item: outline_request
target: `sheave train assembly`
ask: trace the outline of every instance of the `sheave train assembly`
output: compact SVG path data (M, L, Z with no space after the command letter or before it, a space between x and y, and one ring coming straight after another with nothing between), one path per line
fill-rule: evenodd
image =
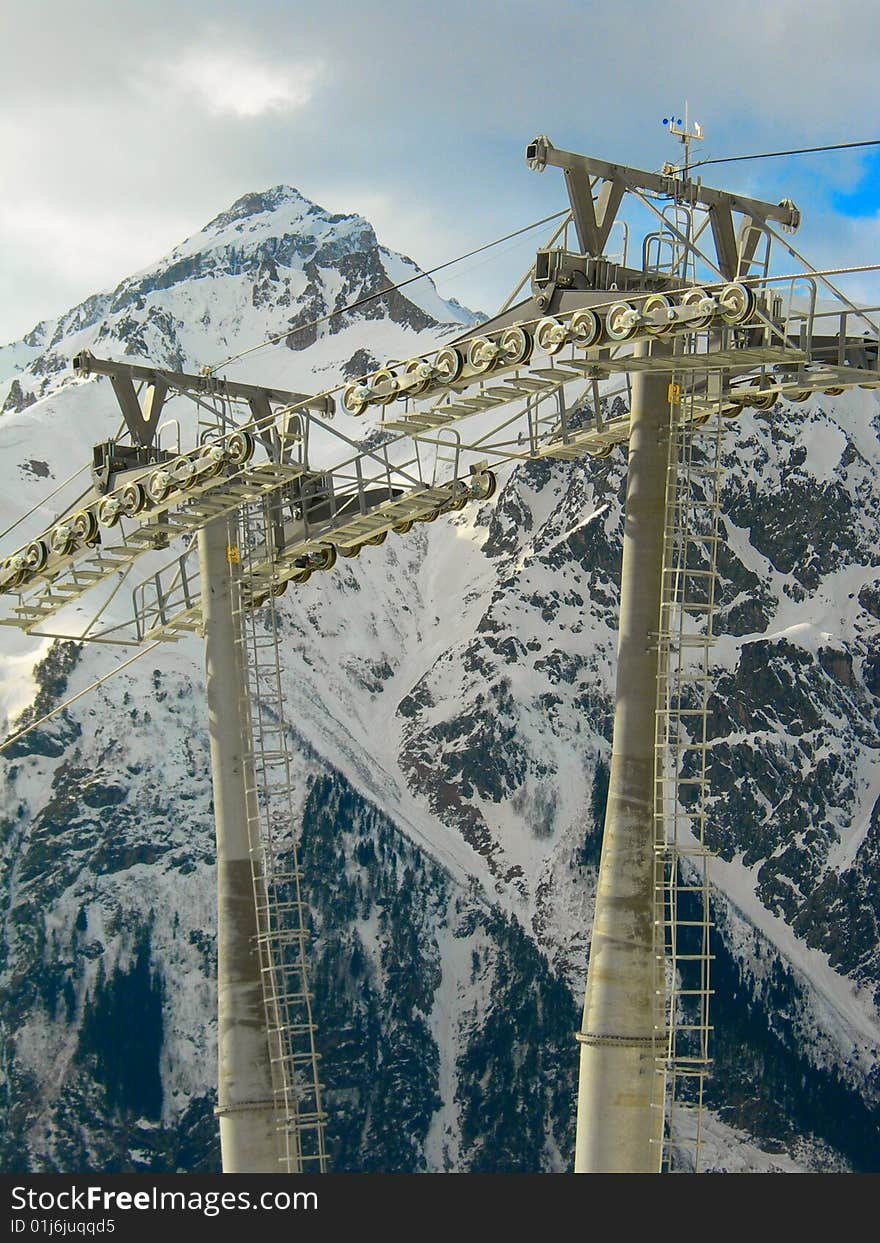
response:
M651 173L563 151L541 136L526 147L529 168L563 170L571 210L496 317L427 355L384 366L353 384L314 396L80 354L72 363L79 377L108 376L122 416L118 437L94 446L91 489L43 533L2 561L3 623L30 632L102 642L172 641L195 631L204 636L218 864L218 1110L224 1171L295 1172L326 1169L325 1125L307 972L307 922L301 888L274 600L286 589L395 534L492 496L498 467L528 459L603 457L626 444L628 465L612 761L582 1028L575 1168L585 1172L700 1168L702 1084L709 1069L710 909L706 837L706 754L721 479L724 423L747 407L769 412L779 400L880 385L877 320L872 308L858 308L792 247L799 211L706 187L683 167ZM654 220L635 266L628 261L629 229L619 214L626 197ZM164 447L172 400L190 410L194 448ZM346 413L371 419L373 434L359 442L332 425L339 394ZM111 601L118 612L124 582L135 583L126 621L106 624ZM89 609L76 632L63 631L64 619ZM611 234L621 239L620 254L608 256ZM795 271L774 274L777 255Z

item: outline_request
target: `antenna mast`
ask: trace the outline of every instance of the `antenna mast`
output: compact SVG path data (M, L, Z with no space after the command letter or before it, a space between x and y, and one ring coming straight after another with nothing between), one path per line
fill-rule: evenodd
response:
M36 635L87 595L98 609L82 633L52 636L117 643L204 633L218 847L219 1109L224 1168L236 1172L325 1168L323 1116L305 955L308 919L299 880L277 631L252 617L277 595L362 550L470 503L483 504L495 492L494 466L520 461L601 458L626 445L629 465L625 506L617 682L609 791L582 1029L576 1168L583 1173L672 1169L687 1146L700 1161L699 1103L708 1066L709 910L705 831L710 677L724 419L854 386L880 387L880 329L875 317L856 307L784 242L785 251L805 266L803 305L782 296L795 282L769 275L773 223L793 232L801 217L793 202L767 203L690 180L691 144L704 136L686 109L663 122L684 148L683 164L651 173L556 148L543 134L525 149L529 168L563 170L577 243L538 250L527 294L472 331L420 357L386 365L341 388L342 407L355 419L371 407L382 436L369 448L330 426L337 389L312 396L79 354L74 372L108 377L129 435L93 447L92 487L29 543L0 560L0 593L8 602L0 622ZM97 629L113 579L181 535L191 546L134 588L131 621ZM606 251L624 195L631 195L659 222L635 265ZM162 447L160 415L177 396L198 410L193 449ZM836 300L832 311L816 309L820 282ZM617 393L630 397L625 414L606 405ZM696 1138L686 1135L697 1102Z
M668 128L668 132L679 140L683 147L683 160L681 172L685 182L689 181L690 155L690 144L695 141L702 141L704 137L704 132L701 124L695 121L690 129L688 114L688 105L686 101L684 121L673 114L663 118L663 125ZM675 166L668 166L672 172Z

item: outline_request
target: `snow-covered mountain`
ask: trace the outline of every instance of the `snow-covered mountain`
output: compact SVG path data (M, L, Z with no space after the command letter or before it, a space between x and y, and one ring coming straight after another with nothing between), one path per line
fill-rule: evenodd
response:
M288 186L246 195L154 266L121 282L112 292L95 295L56 320L41 322L19 342L0 348L0 410L18 412L53 391L70 373L71 354L86 347L103 356L138 355L160 366L191 371L239 353L283 332L287 351L257 355L257 361L237 369L239 379L255 369L263 384L271 384L278 367L287 387L295 390L300 376L314 388L327 387L320 378L354 358L351 374L357 376L374 366L387 344L404 345L409 337L442 324L467 325L480 318L453 301L441 300L430 280L421 280L316 328L312 321L419 274L413 261L380 245L370 224L360 216L333 216ZM391 324L404 331L387 333ZM308 361L295 354L308 350Z
M608 768L625 464L621 451L605 462L533 463L505 472L495 499L386 542L282 599L287 716L295 744L304 865L315 932L312 968L334 1169L560 1170L571 1166L579 1017ZM711 841L716 848L715 1073L709 1084L708 1162L721 1169L880 1169L880 936L876 867L880 838L880 496L880 408L873 392L742 414L727 434L720 669L714 714ZM3 753L0 888L3 916L2 1166L7 1169L215 1169L212 830L201 645L192 639L151 654ZM116 418L103 387L71 379L69 358L81 348L195 370L284 332L284 339L236 364L235 376L315 392L391 357L409 357L476 318L424 281L297 335L294 330L418 270L386 249L360 217L332 217L287 187L245 197L157 265L0 351L2 526L37 505L15 542L49 521L58 501L36 504L79 464ZM5 630L0 668L6 718L41 713L118 662L115 650L31 641Z

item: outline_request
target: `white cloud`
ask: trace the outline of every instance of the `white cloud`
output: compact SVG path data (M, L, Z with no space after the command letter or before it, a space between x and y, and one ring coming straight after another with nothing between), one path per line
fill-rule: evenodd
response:
M246 56L214 51L191 51L167 69L167 76L178 91L195 97L208 112L216 116L229 115L244 119L255 118L271 112L288 112L302 108L310 102L324 69L320 62L292 65L282 68Z
M384 242L427 267L563 206L566 199L562 174L533 175L524 167L524 144L539 131L568 148L651 169L677 153L658 122L668 108L689 104L706 129L705 157L860 139L880 103L876 58L880 29L879 0L765 0L757 8L752 0L667 0L661 15L652 0L559 0L549 7L538 0L450 0L441 8L407 0L352 5L351 0L245 0L131 3L89 0L90 22L70 0L18 5L4 32L4 70L0 78L0 156L5 188L0 210L0 333L14 334L154 259L248 191L287 181L324 206L366 214ZM869 258L878 239L868 228L851 236L834 211L833 191L855 186L864 158L853 153L706 168L707 182L773 201L791 196L805 214L800 246L818 262ZM529 262L541 232L439 274L442 291L490 311ZM536 31L554 55L535 58ZM583 65L590 64L589 92L584 96ZM631 69L621 85L620 55ZM448 37L461 27L470 33L465 40Z
M0 202L0 253L5 257L0 269L0 343L11 341L35 325L39 320L59 315L92 293L113 287L125 276L156 261L184 236L193 223L172 209L162 216L149 209L128 208L123 211L67 208L33 199L7 200Z

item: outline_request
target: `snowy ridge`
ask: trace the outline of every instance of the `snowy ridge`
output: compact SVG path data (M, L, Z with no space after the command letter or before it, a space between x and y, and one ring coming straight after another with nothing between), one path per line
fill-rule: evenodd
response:
M570 1157L577 1015L582 994L609 757L625 461L620 453L603 462L533 463L500 472L497 497L348 560L281 599L284 679L316 928L315 967L338 1159L343 1168L566 1169ZM714 880L719 892L718 1077L710 1082L712 1166L721 1169L855 1168L875 1160L880 943L875 878L880 856L880 505L877 395L863 392L740 416L726 437L725 528L712 760ZM109 682L5 755L0 865L7 1006L5 1168L209 1168L213 1156L212 838L200 642L164 647ZM286 186L244 197L155 266L2 351L0 450L8 485L0 499L0 525L39 507L3 544L12 548L46 524L81 485L38 505L115 428L115 404L103 385L72 380L68 359L80 348L196 369L415 272L413 262L384 249L361 217L332 217ZM475 319L422 281L391 299L248 357L232 373L265 384L311 392L331 388L378 360L415 355ZM35 693L42 712L119 661L113 648L73 654L4 629L1 708L9 725ZM117 1069L99 1034L123 1013L144 1012L152 1041L137 1069ZM867 1111L848 1141L833 1119ZM371 425L340 414L338 426L358 437Z
M389 345L419 347L412 340L387 338L387 319L418 332L443 325L467 326L479 318L455 302L441 299L429 277L407 286L406 290L314 329L305 328L312 320L418 274L412 261L379 245L371 225L360 216L333 216L286 185L263 193L246 195L158 263L122 281L114 291L93 296L57 320L40 323L22 341L0 348L0 409L17 411L72 380L69 361L79 350L88 349L109 357L138 356L176 369L197 370L291 330L273 367L272 350L235 371L241 379L256 373L268 385L267 370L284 376L288 388L321 374L333 361L337 368L360 349L371 351ZM330 350L299 368L283 347L298 351L344 332L356 321L358 346L328 342ZM369 332L370 321L379 321L379 333Z

